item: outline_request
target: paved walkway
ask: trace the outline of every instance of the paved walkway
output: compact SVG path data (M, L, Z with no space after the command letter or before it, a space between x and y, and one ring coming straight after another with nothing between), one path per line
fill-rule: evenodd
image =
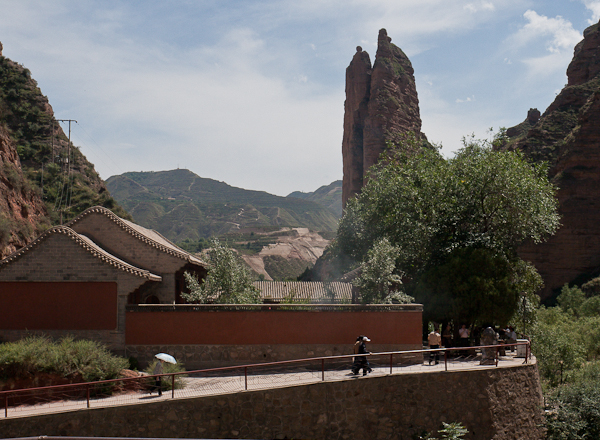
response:
M89 407L96 408L157 402L165 400L191 398L249 391L309 384L319 382L324 380L330 382L346 380L366 380L370 377L390 375L390 367L384 356L379 358L373 357L368 358L374 371L365 378L350 373L349 365L332 366L323 373L320 368L320 362L307 367L284 371L272 367L258 368L246 377L242 374L206 377L184 377L180 379L185 386L183 388L165 392L159 397L156 392L151 394L146 391L134 391L103 397L90 398ZM428 365L428 363L396 364L392 367L391 374L425 373L447 371L460 371L488 369L497 367L480 365L480 358L451 358L445 366L442 355L439 365ZM79 400L56 400L41 404L9 407L7 414L8 418L25 417L36 415L87 409L87 399ZM515 357L510 352L505 356L500 356L498 368L518 366L524 364L524 359ZM0 423L5 414L3 408L0 413ZM530 358L529 363L535 363L535 358Z

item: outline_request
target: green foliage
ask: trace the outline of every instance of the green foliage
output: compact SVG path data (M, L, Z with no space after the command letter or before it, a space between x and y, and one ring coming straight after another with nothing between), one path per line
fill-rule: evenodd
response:
M67 378L81 376L84 381L96 381L117 378L120 371L129 365L127 359L113 356L105 346L97 342L88 340L75 340L71 337L67 337L55 342L47 337L29 337L16 342L0 344L0 378L14 378L30 376L38 372L56 373Z
M393 272L397 271L395 262L400 252L398 248L392 245L387 238L382 238L368 251L366 260L362 267L361 276L356 280L356 284L360 289L360 294L361 302L365 304L376 303L391 303L398 293L397 289L401 283L401 275Z
M349 201L339 226L337 239L333 248L338 257L349 257L357 262L366 262L369 250L383 237L398 249L396 264L412 282L404 285L408 290L422 295L426 313L454 309L477 296L478 300L467 316L472 321L478 313L500 306L506 309L493 312L495 323L505 325L518 309L519 293L530 294L540 287L540 278L533 267L521 261L516 254L517 247L526 240L541 242L557 230L559 223L554 186L547 181L545 164L527 164L521 153L494 151L490 142L471 139L464 139L464 146L452 159L443 159L436 150L419 147L414 139L405 140L400 146L393 146L372 170L372 177L357 198ZM441 294L455 304L427 304L439 290L446 290ZM479 275L470 266L475 264L479 269ZM446 318L457 318L448 314Z
M14 227L14 222L4 216L0 216L0 251L8 244L12 234L11 230L12 231Z
M427 318L439 322L451 317L456 322L467 322L482 325L488 323L497 323L505 325L515 314L521 304L522 292L533 292L541 286L541 277L530 264L515 258L511 261L505 255L499 255L492 250L483 248L458 248L450 254L444 263L433 267L421 276L415 290L415 294L427 307Z
M186 371L183 364L179 363L175 364L164 362L163 365L163 374L177 373L181 372ZM162 392L172 390L172 381L170 377L163 377L161 381L161 388ZM179 375L175 376L175 389L183 389L185 386L184 377L188 377L184 373ZM149 375L154 375L154 369L158 361L159 360L155 360L143 371ZM147 386L152 387L155 383L155 379L150 379Z
M457 422L449 423L442 422L443 428L437 432L442 435L439 440L458 440L463 439L466 434L468 434L468 430L464 428L462 424ZM419 439L424 440L438 440L437 436L433 438L431 434L427 434L424 436L420 436Z
M184 274L189 292L181 294L189 302L233 304L260 303L260 292L254 287L250 272L234 253L231 249L220 243L218 239L213 239L211 243L212 247L208 253L208 261L210 265L207 277L200 283L196 277L188 272Z
M537 322L534 327L532 349L538 360L540 373L543 379L547 380L550 387L566 382L576 383L581 369L588 362L596 362L600 357L600 315L593 312L598 304L598 296L586 299L579 288L565 285L557 299L559 306L548 308L542 307L537 314Z
M548 399L551 410L546 416L547 440L583 440L600 438L600 384L597 377L595 381L590 381L580 384L560 387L554 391Z
M557 304L559 305L563 312L571 314L579 317L579 311L581 307L585 301L585 294L578 286L569 287L566 283L561 290L561 294L557 297Z
M295 258L289 259L279 256L272 255L270 256L265 256L263 259L265 267L265 271L270 275L273 280L278 281L293 281L309 267L307 261Z
M197 253L209 247L209 240L203 238L197 239L199 240L194 240L187 238L175 244L181 248L188 252L193 253Z

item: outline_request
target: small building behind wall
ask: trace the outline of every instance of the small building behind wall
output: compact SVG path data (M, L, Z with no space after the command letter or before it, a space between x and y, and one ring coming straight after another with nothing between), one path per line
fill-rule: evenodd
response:
M40 235L30 244L0 261L0 338L4 341L16 340L30 334L45 334L55 337L70 335L102 342L115 352L123 354L125 350L126 304L142 298L150 302L167 301L172 304L181 297L183 272L188 269L202 277L206 275L206 267L202 261L175 246L159 234L121 219L105 208L95 207L87 210L66 226L57 226Z
M66 225L79 234L86 236L112 255L135 266L145 269L162 277L162 282L148 286L135 292L128 300L129 304L151 303L156 304L175 304L186 303L181 294L185 287L185 283L183 275L185 271L193 273L200 279L205 278L207 271L207 265L200 259L176 246L156 231L148 229L119 217L104 207L96 206L86 210Z

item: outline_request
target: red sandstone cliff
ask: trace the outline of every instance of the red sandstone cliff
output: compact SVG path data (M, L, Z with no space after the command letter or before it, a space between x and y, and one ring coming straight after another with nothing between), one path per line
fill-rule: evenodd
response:
M589 27L584 33L584 40L575 47L574 57L567 70L568 83L537 122L527 121L509 130L508 134L514 136L505 148L510 149L520 148L531 159L548 161L550 177L558 187L558 195L562 225L557 234L541 245L525 245L520 251L522 257L534 263L544 280L545 286L541 294L543 300L552 297L562 285L576 280L581 283L600 272L600 23Z
M413 68L408 58L401 49L393 44L385 29L380 29L375 62L372 68L368 53L359 46L346 72L346 93L343 140L342 144L343 164L343 189L342 200L344 207L347 200L360 192L369 167L377 162L388 141L395 142L404 133L413 133L419 138L424 137L421 132L421 122Z
M23 176L18 155L14 143L10 138L5 127L0 125L0 259L6 256L21 247L29 243L39 231L43 224L47 224L45 206L39 196Z

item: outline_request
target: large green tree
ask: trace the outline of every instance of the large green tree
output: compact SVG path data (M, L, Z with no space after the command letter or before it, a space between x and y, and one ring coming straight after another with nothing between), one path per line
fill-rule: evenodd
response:
M194 275L186 272L184 276L190 293L182 293L183 297L189 302L224 304L243 304L260 302L260 292L254 287L250 273L234 252L215 238L211 240L211 247L208 252L208 261L210 265L207 276L203 281L199 281Z
M417 300L425 302L425 312L435 319L454 318L471 322L492 320L497 323L507 320L517 309L520 296L539 289L542 281L534 268L520 259L516 248L525 241L542 242L560 226L554 187L548 180L545 164L529 164L520 152L506 152L494 151L490 142L471 139L465 139L464 146L453 158L445 159L434 149L415 150L414 145L399 145L389 151L372 170L369 180L358 197L349 201L340 223L334 249L339 255L348 256L358 263L366 261L370 249L384 237L397 248L396 269L399 275L401 270L410 282L403 284Z

